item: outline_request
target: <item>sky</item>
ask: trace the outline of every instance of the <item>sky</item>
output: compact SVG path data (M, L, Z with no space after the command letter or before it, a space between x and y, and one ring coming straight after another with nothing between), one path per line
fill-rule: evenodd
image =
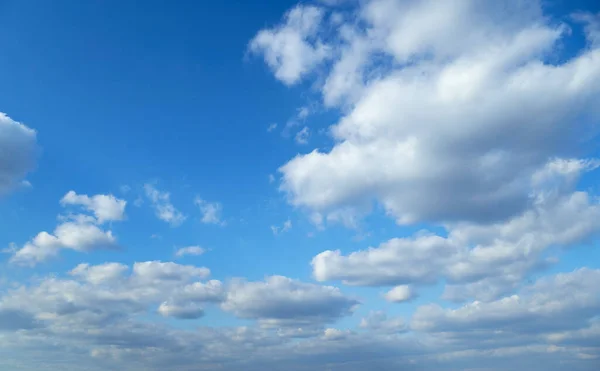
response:
M597 370L600 364L600 138L600 3L590 0L502 0L495 2L460 0L176 1L80 1L0 0L0 343L0 369L29 370L315 370Z

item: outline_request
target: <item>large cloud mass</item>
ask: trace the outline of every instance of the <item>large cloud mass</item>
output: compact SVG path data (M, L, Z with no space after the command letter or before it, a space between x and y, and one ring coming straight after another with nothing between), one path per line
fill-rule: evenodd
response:
M336 143L330 151L317 150L297 157L281 167L283 189L292 204L335 219L340 210L360 215L370 211L372 202L377 202L401 224L416 222L499 221L515 215L527 208L533 176L554 157L579 157L583 151L584 139L596 134L599 115L597 102L600 97L600 50L595 40L595 27L587 27L588 48L569 60L558 60L556 54L569 34L570 26L547 20L536 1L507 0L495 2L463 1L408 1L374 0L363 3L355 21L342 24L328 39L336 57L321 90L325 104L341 108L344 115L329 129ZM332 26L323 22L320 27L330 30ZM592 21L580 16L580 21Z

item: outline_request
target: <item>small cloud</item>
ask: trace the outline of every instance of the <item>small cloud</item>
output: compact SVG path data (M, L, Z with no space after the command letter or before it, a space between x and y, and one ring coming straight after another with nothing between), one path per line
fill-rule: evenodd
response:
M126 194L130 192L131 191L131 187L128 185L121 185L119 188L120 192L124 194Z
M273 123L269 125L267 129L267 132L271 132L275 130L276 129L278 125L275 123Z
M297 118L301 120L302 120L308 117L311 113L310 109L307 107L305 106L298 109L298 111Z
M276 235L284 233L289 231L292 227L292 223L290 219L289 219L285 221L281 227L275 226L274 225L270 227L274 235Z
M201 218L201 222L205 224L215 224L223 226L227 223L221 220L222 209L222 205L217 202L209 202L197 196L194 202L196 206L198 206L202 214Z
M400 285L395 287L389 291L384 295L385 299L389 302L399 303L409 301L415 298L416 296L415 292L411 288L410 286L406 285Z
M178 259L187 255L195 256L199 256L205 253L206 251L205 249L199 246L190 246L182 248L181 248L176 251L175 255Z
M274 183L275 181L275 176L273 174L269 174L269 183Z
M174 207L170 200L170 193L157 190L152 184L146 184L144 188L147 197L151 202L156 215L159 219L168 223L172 226L178 226L184 222L186 218L186 216Z
M306 144L308 143L308 139L310 135L309 128L305 126L305 127L296 134L295 139L296 143L301 144Z

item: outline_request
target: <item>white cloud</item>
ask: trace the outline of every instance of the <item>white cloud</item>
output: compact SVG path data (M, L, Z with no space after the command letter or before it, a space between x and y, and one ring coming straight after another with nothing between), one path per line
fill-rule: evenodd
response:
M416 296L415 292L412 290L410 286L406 285L400 285L393 288L387 292L384 296L387 301L397 303L404 302L408 301L412 299Z
M224 226L226 223L221 220L222 209L222 205L217 202L209 202L197 196L194 201L195 205L199 207L201 214L201 222L205 224L216 224Z
M115 281L120 280L128 270L128 266L120 263L108 263L101 265L90 266L88 263L82 263L69 272L72 276L80 278L94 285L97 285L107 283L115 283Z
M249 282L238 280L231 283L225 300L222 305L224 310L229 311L242 318L259 319L264 326L296 326L320 324L331 322L343 316L351 314L355 306L359 304L356 300L343 295L339 289L329 286L323 286L301 282L280 276L272 276L266 278L264 282Z
M282 175L281 189L293 205L326 215L349 209L359 216L370 212L374 200L401 224L418 222L499 221L518 214L528 207L532 175L545 166L548 159L557 156L568 157L580 155L581 134L585 135L600 113L594 103L600 98L600 50L592 46L567 62L547 64L547 56L556 51L567 28L544 17L539 2L507 1L501 3L469 1L434 1L406 2L386 0L364 1L356 14L359 20L343 24L330 42L335 58L330 69L325 65L321 71L327 78L322 90L325 103L342 109L343 116L330 130L335 140L333 148L299 155L280 168Z
M93 212L99 223L101 224L107 221L122 221L125 217L126 200L119 199L112 195L95 195L91 197L84 195L79 195L73 191L69 191L60 201L61 205L78 205L82 206L88 210Z
M186 218L184 214L177 210L170 200L170 194L167 192L162 192L158 190L151 184L145 184L144 189L147 197L151 202L156 214L159 219L168 223L172 226L178 226L184 222Z
M485 330L506 331L519 334L538 333L550 333L566 329L578 329L588 326L588 321L597 314L600 309L600 288L596 283L600 278L600 271L584 268L569 273L562 273L552 277L543 278L521 290L520 294L506 297L487 303L475 301L456 309L444 309L435 303L419 307L413 316L411 323L411 327L416 330L432 332L467 331Z
M521 291L518 302L511 299L489 303L472 304L456 309L421 308L411 321L410 333L402 320L380 311L371 312L361 322L362 331L330 327L273 327L274 321L266 321L259 326L182 328L165 323L153 323L139 318L157 311L160 315L182 319L195 319L204 314L210 323L210 312L202 312L201 305L211 305L206 296L184 299L181 288L192 285L214 289L223 287L214 281L204 283L169 279L159 280L150 285L135 278L135 274L110 275L110 279L92 283L84 276L74 275L75 279L39 278L29 284L5 291L0 298L0 346L11 353L10 364L27 369L32 368L42 359L53 364L44 370L50 370L59 360L76 366L89 363L89 353L94 357L90 370L115 369L192 369L199 364L222 364L224 370L250 370L279 369L302 371L316 368L357 371L367 368L385 370L410 369L434 369L441 363L454 369L469 369L492 363L498 368L519 370L529 363L545 370L558 371L567 362L575 369L592 370L598 351L595 341L599 333L597 323L590 319L598 312L597 271L586 269L545 279ZM329 308L337 295L305 283L299 286L271 287L267 278L262 289L243 290L247 297L236 291L238 309L254 318L272 317L301 318L323 310L333 319L346 311L346 304L337 307L341 312ZM76 271L103 271L102 266L83 266ZM5 366L8 358L2 357L0 366ZM28 349L27 358L18 356Z
M183 257L187 255L198 256L203 254L207 251L205 249L199 246L190 246L182 248L181 248L176 251L175 256L179 258Z
M4 113L0 112L0 147L2 150L0 157L0 196L4 195L18 186L23 181L26 174L34 168L35 164L37 145L36 132L23 124L13 120Z
M105 231L99 228L97 225L84 220L85 221L68 221L58 225L52 234L45 232L41 232L22 247L16 250L10 259L11 262L19 265L34 266L58 255L61 249L70 249L82 252L88 252L101 249L114 249L118 248L117 242L111 231Z
M537 193L536 202L531 209L507 221L490 224L480 224L464 223L448 226L448 236L444 237L424 232L409 238L398 238L390 240L377 247L351 253L345 257L340 251L326 251L316 256L312 261L314 277L319 281L341 280L347 284L372 286L418 284L431 284L444 277L448 283L445 294L445 298L459 301L474 297L480 300L491 300L510 291L517 286L527 274L551 262L543 255L552 247L566 247L583 242L600 231L600 205L585 192L568 192L560 183Z
M320 41L317 34L324 12L319 8L312 6L306 6L298 5L286 14L284 23L272 29L261 30L250 43L249 48L253 53L262 54L266 63L273 71L276 77L287 85L291 85L296 83L324 60L326 59L329 53L328 47Z
M275 130L276 129L278 125L275 123L270 124L267 128L267 132L271 132Z

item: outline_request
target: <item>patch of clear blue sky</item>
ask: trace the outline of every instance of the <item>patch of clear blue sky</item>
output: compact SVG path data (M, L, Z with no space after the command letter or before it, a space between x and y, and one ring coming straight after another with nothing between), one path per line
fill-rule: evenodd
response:
M295 1L66 1L0 0L0 110L36 129L42 150L37 170L28 177L34 189L21 191L0 202L0 248L11 242L22 244L42 230L51 231L61 210L58 201L70 189L87 194L110 193L129 199L128 221L112 225L124 251L87 254L65 251L58 259L35 269L38 275L69 270L80 262L99 263L109 261L172 260L175 247L199 244L212 250L203 256L181 259L183 263L206 265L218 279L239 275L254 280L274 273L311 281L309 260L322 250L337 249L347 252L376 245L392 237L402 237L429 226L399 227L380 213L366 218L360 233L337 227L306 237L313 229L301 212L290 208L267 177L294 155L329 145L327 137L315 133L306 147L265 130L270 123L278 123L280 128L303 106L319 100L306 85L288 89L275 80L258 58L245 58L246 45L257 30L277 23L284 11L294 5ZM174 205L190 217L181 227L173 228L156 219L147 202L139 208L132 206L144 183L155 180L157 188L171 192ZM389 312L408 315L415 304L391 305L379 298L384 289L342 288L346 292L362 296L369 305L361 308L360 315L374 309L394 309ZM195 195L222 203L227 228L201 224L192 201ZM577 0L546 1L547 11L560 21L576 10L600 11L600 2ZM557 60L569 58L581 48L584 42L577 25L566 40ZM319 112L306 121L311 128L323 128L335 122L337 113ZM0 269L12 279L26 279L32 271L8 267L2 256ZM281 224L290 217L295 227L286 234L274 237L268 226ZM581 255L571 250L553 270L579 265ZM441 284L421 292L423 302L440 297ZM238 323L229 316L215 311L213 323ZM582 187L596 187L597 174L583 179ZM119 194L119 186L126 184L132 187L130 194Z

